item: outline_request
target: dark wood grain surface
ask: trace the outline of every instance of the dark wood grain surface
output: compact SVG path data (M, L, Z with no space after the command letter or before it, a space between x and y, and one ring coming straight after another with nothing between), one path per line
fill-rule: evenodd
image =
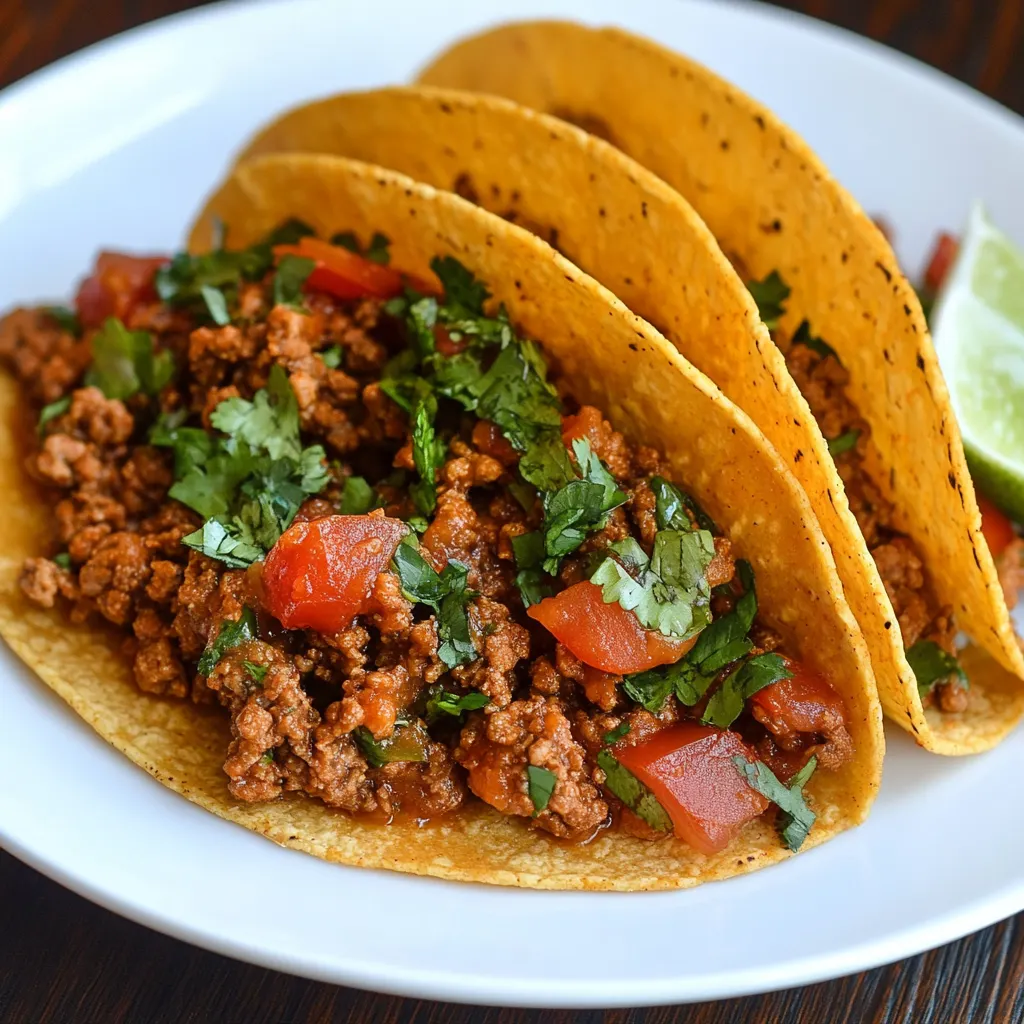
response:
M960 1021L982 1024L1024 1021L1024 914L928 954L850 978L776 994L691 1007L595 1012L517 1011L456 1006L387 997L310 982L242 964L194 948L121 919L60 888L4 853L0 857L0 1022L183 1021L315 1021L524 1024L597 1024L712 1024L763 1021L773 1024L943 1024ZM782 4L879 39L937 66L1024 114L1024 0L791 0ZM75 50L127 28L199 4L187 0L0 0L0 88Z

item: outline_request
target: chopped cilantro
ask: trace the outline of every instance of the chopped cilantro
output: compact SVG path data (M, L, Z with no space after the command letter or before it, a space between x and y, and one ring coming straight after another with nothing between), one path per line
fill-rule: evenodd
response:
M43 434L43 429L48 422L65 414L71 406L71 396L66 396L43 407L40 412L37 425L37 429L40 434Z
M648 481L656 499L656 521L659 530L673 530L688 531L693 529L693 522L696 522L698 528L714 533L718 532L716 525L694 498L660 476L654 476ZM690 511L692 519L687 515L685 509Z
M850 430L834 438L828 439L827 444L829 453L834 457L844 454L854 448L860 435L860 431L856 430Z
M603 748L597 755L597 764L604 772L606 777L605 784L610 792L651 827L659 831L669 832L673 829L670 817L651 791L615 758L611 752Z
M126 399L140 392L155 397L174 375L174 360L170 351L155 352L151 335L145 331L128 331L120 319L109 317L92 339L93 361L84 378L86 385L98 387L109 399Z
M262 686L263 681L270 667L257 664L248 660L243 660L243 666L250 677L256 684Z
M390 241L387 236L379 232L374 233L366 249L362 248L355 234L351 232L339 232L330 238L331 244L347 249L375 263L387 266L390 261Z
M762 320L770 331L774 331L785 311L785 303L792 291L777 272L774 270L761 281L754 280L747 282L747 287L757 306Z
M460 719L465 712L485 708L490 702L490 698L486 695L477 691L472 691L463 695L448 691L439 685L429 687L425 713L429 724L448 716Z
M632 537L609 545L610 555L601 562L590 578L593 583L602 587L604 602L617 601L624 609L633 611L645 629L656 629L667 636L687 638L696 634L711 622L709 605L710 590L705 573L714 555L714 541L709 531L686 532L663 530L656 533L651 559Z
M304 498L321 491L328 479L322 446L301 447L297 401L284 370L276 364L271 371L266 388L257 392L252 401L236 397L225 400L211 413L211 423L229 437L215 439L197 428L182 427L175 418L161 417L149 435L151 444L174 448L176 481L168 493L207 519L202 528L182 539L186 545L240 569L261 558L289 526Z
M741 756L735 756L732 760L737 769L751 787L767 799L778 806L780 810L776 824L783 842L788 849L794 852L798 851L807 837L816 819L816 815L807 804L803 790L817 766L817 758L812 756L807 763L791 780L788 786L782 783L766 765L759 761L752 763Z
M605 733L602 740L604 746L612 746L627 735L630 731L630 723L624 719L619 725Z
M426 744L427 738L420 725L397 724L391 736L377 740L365 726L358 726L351 734L372 768L379 768L389 763L400 762L425 762L427 758Z
M458 312L472 316L482 316L484 304L490 296L486 286L475 277L466 267L452 256L434 258L431 262L431 268L439 279L444 290L446 303L456 308Z
M528 794L535 809L533 817L537 817L547 807L557 782L557 775L548 769L530 764L526 767Z
M316 232L310 225L298 218L293 217L286 220L270 232L262 242L262 247L272 247L276 245L292 245L297 243L303 238L309 236L315 236Z
M66 570L70 570L71 566L71 558L69 552L63 552L56 555L51 560L62 569Z
M231 318L227 305L227 301L223 291L211 285L200 285L199 291L211 319L219 326L224 326L230 323Z
M436 435L434 420L437 409L436 397L430 394L418 401L413 418L412 441L413 461L421 479L410 487L411 495L419 511L425 516L431 515L436 507L436 473L443 464L448 445Z
M409 600L427 605L436 615L439 644L438 657L450 668L473 661L478 655L470 634L466 605L477 593L466 587L468 568L452 558L439 575L426 561L414 545L414 541L411 535L396 548L392 564L400 579L403 591Z
M204 676L209 676L217 664L227 651L256 637L257 627L255 614L250 608L244 607L240 619L222 622L216 637L205 649L198 663L198 672Z
M835 350L820 338L812 335L809 322L806 318L799 325L792 338L792 344L800 344L812 350L822 357L832 357L839 361Z
M968 688L968 679L957 658L944 650L932 640L919 640L906 651L907 660L916 678L921 699L927 696L935 685L955 678L962 687Z
M336 369L341 366L343 359L343 351L340 345L337 344L323 350L319 353L320 357L326 366L330 369Z
M349 515L361 515L366 514L378 506L378 497L376 493L364 478L359 476L350 476L345 481L338 509L340 514Z
M240 284L244 281L256 281L261 279L273 266L273 255L269 244L260 244L249 249L234 251L219 250L198 256L182 253L174 257L169 264L157 270L154 281L159 298L170 305L188 310L200 318L207 318L219 324L230 322L229 308L235 302Z
M727 666L745 657L754 646L747 636L758 611L753 572L748 562L741 560L737 562L737 571L745 591L730 612L711 622L699 636L695 645L685 657L675 664L627 676L623 679L623 691L632 699L653 713L659 712L668 696L673 693L684 705L693 706L701 700L718 673Z
M743 711L745 701L766 686L793 677L782 656L772 653L765 653L750 658L730 674L713 694L707 704L702 722L727 729Z
M272 286L272 300L274 305L284 305L302 312L306 312L302 294L302 289L307 279L316 267L316 262L312 259L286 254L278 263Z
M268 766L274 763L274 753L273 748L264 752L261 756L258 762L261 766Z
M77 337L80 336L82 329L80 321L75 311L69 308L60 306L45 307L44 312L54 320L61 329Z

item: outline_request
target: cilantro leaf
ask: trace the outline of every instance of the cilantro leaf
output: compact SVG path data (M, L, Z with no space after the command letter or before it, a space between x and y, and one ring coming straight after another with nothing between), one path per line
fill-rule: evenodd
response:
M656 497L656 522L659 530L669 529L683 531L693 530L692 522L696 522L698 528L714 533L718 532L716 525L694 498L660 476L655 476L650 479L649 484ZM686 509L692 514L692 520L686 513Z
M700 634L695 645L684 658L674 664L626 676L623 680L623 691L632 699L653 713L658 713L672 692L682 704L693 707L702 699L718 673L727 666L745 657L754 646L747 636L757 614L757 602L752 568L746 561L740 559L737 563L737 572L746 590L730 612L711 622Z
M547 806L553 793L557 780L555 773L545 768L529 764L526 767L528 794L535 809L533 817L537 817Z
M227 300L222 290L211 285L202 284L199 289L200 294L210 317L218 326L225 326L231 322L231 317L227 305Z
M922 699L927 696L935 685L955 678L963 688L968 688L968 679L957 658L944 650L932 640L919 640L906 651L907 660L915 676Z
M702 718L702 723L728 728L742 713L746 700L765 687L772 684L793 677L782 656L772 653L765 653L748 659L728 676L709 700Z
M605 733L602 739L603 746L612 746L629 733L631 728L628 721L624 720L614 728Z
M478 655L470 634L466 606L476 593L466 587L468 572L466 565L451 559L440 574L422 557L411 536L398 546L391 562L400 580L403 592L409 600L427 605L436 615L439 644L438 657L450 668L473 661Z
M219 403L210 416L212 426L256 449L263 448L274 461L286 458L298 459L302 450L299 434L299 412L296 397L284 369L275 363L270 372L266 387L257 392L252 401L237 397L231 397Z
M98 387L108 399L126 399L141 392L154 398L172 378L175 370L173 356L170 351L155 352L151 335L145 331L128 331L120 319L109 317L92 339L93 361L84 378L86 385Z
M597 764L606 774L605 784L609 791L638 816L654 829L666 832L672 831L672 823L670 817L651 791L627 769L606 749L602 749L597 756Z
M276 227L264 238L261 244L264 247L272 247L276 245L292 245L297 243L303 238L309 236L315 236L316 232L309 224L298 218L293 217L286 220Z
M833 348L820 338L811 334L809 321L805 319L800 324L794 334L791 343L803 345L815 352L823 358L831 356L839 362L838 356Z
M233 397L219 404L211 415L211 423L230 436L216 439L199 429L182 426L177 418L161 417L150 432L150 443L174 449L176 480L168 494L206 518L204 526L183 538L183 544L240 569L263 557L289 525L305 498L322 490L328 480L322 446L301 447L297 402L284 369L274 364L266 388L257 392L252 401Z
M269 670L269 666L260 665L245 659L242 664L248 675L256 684L261 686L266 675Z
M81 335L82 330L81 323L75 311L67 307L59 306L45 307L44 312L54 320L61 329L77 337Z
M665 635L684 638L695 635L710 622L710 589L706 577L706 570L714 555L714 542L711 533L703 530L687 533L662 529L655 537L653 553L650 560L632 537L608 546L617 557L607 556L589 579L601 587L605 603L615 602L634 613L645 628L658 630Z
M366 514L378 506L378 495L363 477L355 476L350 476L345 481L339 505L339 513L345 515L359 515Z
M390 261L390 241L387 236L379 232L375 232L365 250L360 246L357 236L351 232L339 232L332 236L330 240L331 244L347 249L373 262L387 266Z
M475 316L483 316L483 307L490 294L484 284L477 279L465 266L452 256L434 257L431 263L431 269L439 279L444 290L446 303L458 307L459 311Z
M69 552L63 552L54 556L51 560L62 569L66 570L70 570L71 566L71 558Z
M54 419L64 415L69 410L71 403L71 396L66 396L46 405L41 409L37 424L37 430L41 436L43 429L47 423Z
M759 761L752 763L738 755L732 758L734 765L750 786L781 809L776 824L784 844L790 851L797 852L807 837L816 819L816 815L807 804L803 791L817 765L817 758L812 756L804 767L791 780L789 786L784 785L765 764Z
M434 685L428 689L428 698L426 704L426 716L428 723L436 722L447 715L459 719L468 711L481 709L489 705L490 699L487 695L475 690L463 695L448 691L439 685Z
M235 301L240 284L244 281L260 280L273 266L273 254L269 245L262 244L244 250L232 251L220 250L196 256L185 253L178 254L165 266L158 269L154 279L158 296L169 305L189 310L199 318L208 318L219 324L230 322L229 307Z
M319 352L320 357L324 364L330 369L336 369L341 366L343 359L343 351L340 345L336 344Z
M370 766L376 769L393 762L427 762L426 738L423 728L418 725L397 725L391 736L379 740L364 726L357 727L352 734Z
M284 305L301 312L307 312L302 297L302 289L307 279L316 267L316 262L308 258L291 255L286 255L279 260L272 287L272 300L274 305Z
M437 408L436 398L432 394L419 400L413 417L412 444L413 461L421 479L409 489L416 506L424 516L431 516L436 506L436 473L443 464L447 446L443 440L437 437L434 424Z
M861 432L857 430L850 430L836 437L827 440L827 445L829 453L834 457L841 455L853 449L858 441Z
M197 665L197 669L200 674L208 677L227 651L256 637L257 633L256 617L251 608L245 606L238 620L223 620L214 641L208 643Z
M785 303L792 291L777 272L774 270L761 281L753 280L747 282L747 288L757 305L762 320L769 331L774 331L785 311Z

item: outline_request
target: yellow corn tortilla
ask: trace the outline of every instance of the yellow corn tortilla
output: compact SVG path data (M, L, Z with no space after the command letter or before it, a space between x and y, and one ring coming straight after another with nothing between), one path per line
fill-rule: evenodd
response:
M209 250L217 220L227 224L229 245L247 246L289 216L299 216L324 235L343 228L365 239L378 230L390 237L393 266L430 281L429 259L453 254L482 279L528 337L535 338L581 400L597 404L632 440L661 448L677 478L704 504L756 571L762 613L796 655L824 673L843 698L856 756L838 772L816 772L808 788L818 819L806 845L815 845L864 820L879 785L883 748L880 711L861 632L844 599L832 556L804 494L756 427L658 333L542 241L456 197L371 165L325 156L266 157L242 166L210 201L191 234L190 250ZM10 516L0 566L0 632L16 652L100 734L166 785L213 812L284 844L339 863L386 868L444 878L535 887L634 890L685 887L755 869L788 857L769 821L757 820L723 853L708 858L672 837L652 843L606 832L588 845L563 845L481 805L431 828L371 825L296 794L268 804L248 805L231 800L220 768L227 740L227 718L138 692L113 640L98 629L72 625L60 615L34 608L20 595L17 580L23 558L45 549L48 516L44 502L25 484L12 424L18 398L11 381L1 379L0 396L7 436L0 452L0 485L24 497Z
M847 593L870 647L883 709L930 751L946 754L973 753L992 747L1007 735L1024 713L1024 663L987 545L957 426L919 302L883 235L800 137L764 107L700 65L654 43L616 29L594 29L562 22L530 22L503 26L456 44L422 72L420 82L499 95L571 121L605 138L677 189L704 219L729 256L756 280L776 269L793 290L781 328L787 338L803 319L834 348L850 375L849 393L872 430L868 467L873 480L896 506L900 529L916 541L940 604L953 607L959 626L1009 672L992 664L972 677L970 709L957 716L923 708L891 605L865 547L850 540L853 523L837 474L823 469L820 431L809 429L806 403L795 401L795 388L776 387L778 357L757 340L760 358L712 350L704 362L692 346L682 350L761 426L800 479L833 546Z

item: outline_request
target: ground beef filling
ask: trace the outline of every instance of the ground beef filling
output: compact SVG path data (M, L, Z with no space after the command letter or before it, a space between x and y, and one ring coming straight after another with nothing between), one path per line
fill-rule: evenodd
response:
M212 412L228 397L252 398L279 366L297 399L303 444L322 443L331 467L328 485L299 508L297 523L336 514L347 477L358 474L375 483L388 517L407 519L416 513L403 478L414 469L409 416L380 387L383 366L406 345L400 329L376 300L342 301L309 295L307 314L271 304L269 283L242 285L239 322L217 328L155 302L127 304L126 328L151 332L157 351L173 352L178 372L156 399L116 400L82 383L94 330L75 336L42 310L16 310L0 321L0 359L16 377L33 409L67 398L66 407L46 421L25 461L29 474L53 496L53 556L29 558L20 577L24 595L42 607L62 606L74 622L105 622L121 629L139 689L158 697L220 706L231 724L223 765L232 797L247 801L270 801L286 793L304 793L333 808L387 822L397 814L425 820L450 813L474 797L565 840L583 841L611 823L650 838L651 830L606 792L596 758L606 731L628 720L635 741L704 708L685 708L670 695L658 716L639 709L622 693L621 678L589 668L524 613L512 540L542 524L541 501L526 509L513 488L518 455L492 424L466 416L449 426L446 458L437 475L437 506L420 540L420 553L439 572L453 558L466 566L473 596L466 611L477 658L452 670L440 659L437 617L407 598L393 570L378 573L367 609L337 634L284 628L267 612L261 562L235 569L181 544L204 520L167 494L176 477L173 452L147 444L148 429L158 413L179 410L210 431ZM595 552L632 535L649 554L657 531L651 476L664 470L658 452L629 444L594 408L584 406L565 418L566 436L587 438L629 499L564 563L560 578L564 586L584 578ZM886 577L905 614L923 619L917 633L935 632L937 618L913 610L913 595L923 591L921 570L910 549ZM753 740L805 754L843 748L842 722L816 734L776 736L750 717ZM253 611L256 636L226 651L207 676L198 663L225 624L238 621ZM483 693L489 705L461 716L430 716L427 701L438 686L458 694ZM556 780L547 806L538 814L527 790L527 765L547 770ZM708 577L711 586L726 586L736 573L729 542L718 537ZM415 744L416 758L375 764L367 748L400 739ZM778 642L762 631L758 642L768 651ZM900 538L885 534L885 543L896 552Z
M803 344L792 344L786 356L788 368L826 438L836 439L855 431L856 442L834 458L845 487L849 503L867 543L898 620L904 645L908 649L920 640L931 640L948 653L955 654L956 627L951 607L938 605L921 557L913 541L895 527L895 509L865 472L864 453L871 429L847 395L848 373L833 355L824 355ZM964 711L968 704L968 692L955 677L934 686L923 700L926 706L933 705L946 712Z

